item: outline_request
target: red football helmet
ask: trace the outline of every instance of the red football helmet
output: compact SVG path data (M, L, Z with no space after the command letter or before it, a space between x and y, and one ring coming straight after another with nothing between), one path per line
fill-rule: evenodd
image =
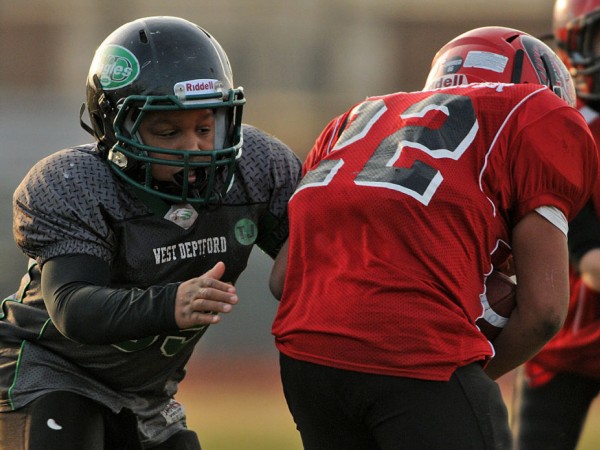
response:
M482 27L467 32L453 39L440 49L433 59L430 72L424 89L432 89L481 82L524 84L529 83L545 85L570 105L575 106L575 92L572 80L565 66L551 48L538 39L524 32L504 27Z
M587 101L600 101L600 0L557 0L554 7L553 24L553 32L557 48L557 52L570 70L579 97Z

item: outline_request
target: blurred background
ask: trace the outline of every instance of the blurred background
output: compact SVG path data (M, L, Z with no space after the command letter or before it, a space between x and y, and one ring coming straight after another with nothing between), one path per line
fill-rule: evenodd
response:
M150 15L176 15L192 21L211 31L227 52L233 68L235 84L245 87L248 102L244 110L245 121L278 136L303 159L321 129L331 118L367 96L396 91L420 90L435 52L452 37L477 26L500 25L521 29L537 36L550 32L553 0L452 0L206 0L202 1L176 0L0 0L0 296L14 292L27 263L12 241L11 194L33 162L59 149L92 140L79 126L78 111L85 97L85 78L96 47L113 30L127 21ZM232 314L206 333L198 348L182 390L192 426L199 432L205 449L298 449L302 447L284 402L278 377L277 356L269 329L277 306L266 285L272 261L259 251L254 251L248 269L237 284L241 301ZM509 375L503 384L509 402L511 385ZM580 448L599 448L598 440Z

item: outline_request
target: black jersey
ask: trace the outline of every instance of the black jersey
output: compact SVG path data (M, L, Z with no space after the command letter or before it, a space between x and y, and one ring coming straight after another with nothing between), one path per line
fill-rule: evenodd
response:
M213 207L195 207L189 204L168 204L122 183L98 155L93 144L62 150L42 160L31 169L14 194L14 233L17 244L32 261L18 292L4 300L0 318L0 410L16 409L50 390L68 390L88 396L118 411L125 406L131 408L149 428L158 412L164 411L184 373L184 367L207 326L108 345L82 345L61 335L50 319L41 295L39 269L49 259L60 256L82 254L98 257L111 264L111 288L141 288L179 282L201 275L219 261L225 262L226 272L221 280L234 283L246 266L252 247L256 245L274 257L288 234L287 203L300 177L302 163L281 141L245 124L243 148L232 184L220 204ZM148 436L154 433L142 427L142 432Z

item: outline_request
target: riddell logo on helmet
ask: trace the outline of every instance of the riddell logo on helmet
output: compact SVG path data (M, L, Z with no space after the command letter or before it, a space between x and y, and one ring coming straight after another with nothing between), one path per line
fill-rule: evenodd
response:
M194 79L196 80L191 80L179 82L174 86L174 92L178 97L182 96L183 97L201 94L222 92L222 85L220 81L213 79Z
M202 81L194 83L186 83L186 90L189 92L194 92L210 90L210 91L214 90L214 84L213 80L210 80L206 81Z
M468 84L468 81L466 76L462 74L455 74L451 75L446 75L439 78L430 86L427 88L432 89L436 89L457 86Z

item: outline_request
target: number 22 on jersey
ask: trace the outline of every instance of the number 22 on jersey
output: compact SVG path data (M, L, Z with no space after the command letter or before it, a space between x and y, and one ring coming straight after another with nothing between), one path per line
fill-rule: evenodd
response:
M474 140L479 128L477 119L471 99L466 96L436 93L406 108L400 115L399 128L379 142L372 155L354 179L355 185L384 188L399 191L414 198L427 206L444 178L439 171L421 160L415 160L410 167L395 167L405 147L411 147L425 153L435 159L445 158L458 160ZM366 100L354 108L350 115L351 122L343 131L332 149L331 153L355 143L366 137L388 109L383 99ZM343 168L345 160L328 158L320 161L317 167L307 173L297 188L296 193L305 188L328 185ZM432 114L443 114L444 119L440 126L432 127L430 116Z

